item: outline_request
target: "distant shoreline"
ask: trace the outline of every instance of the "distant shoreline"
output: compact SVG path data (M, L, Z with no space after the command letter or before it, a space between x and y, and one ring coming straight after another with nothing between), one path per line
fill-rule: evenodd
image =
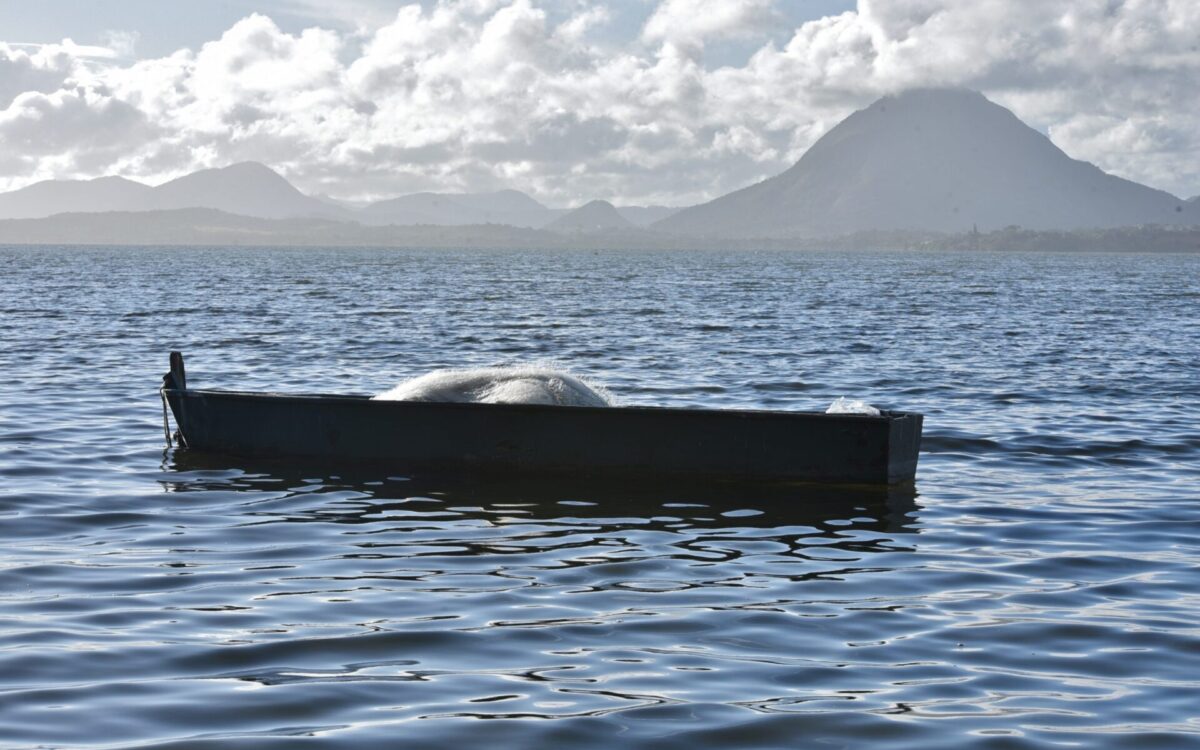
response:
M212 209L179 209L159 211L58 214L47 218L0 220L0 246L73 245L235 247L389 247L398 249L729 250L865 251L872 250L1009 251L1067 252L1090 251L1200 253L1200 226L1144 226L1078 230L1032 230L1014 227L985 232L942 233L911 230L878 230L831 237L699 237L635 228L571 233L494 224L458 226L420 225L373 226L322 219L258 219Z

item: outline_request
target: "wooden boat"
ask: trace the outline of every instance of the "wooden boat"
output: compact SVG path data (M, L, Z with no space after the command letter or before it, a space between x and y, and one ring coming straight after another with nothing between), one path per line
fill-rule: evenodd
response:
M301 458L385 464L395 472L472 470L485 472L704 478L773 482L807 482L887 485L911 482L915 477L923 418L917 413L884 411L878 416L779 411L638 407L564 407L543 405L372 401L369 396L254 393L188 388L182 354L171 352L170 370L163 378L162 395L178 426L177 441L190 450L251 457Z

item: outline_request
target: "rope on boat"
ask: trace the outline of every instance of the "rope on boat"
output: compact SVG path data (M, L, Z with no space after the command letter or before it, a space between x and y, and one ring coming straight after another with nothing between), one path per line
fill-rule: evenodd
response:
M165 395L165 386L160 387L159 391L162 402L163 412L163 426L167 449L173 446L169 428L168 413L168 406L167 399Z
M163 426L165 439L167 448L171 448L173 444L169 426L168 409L168 402L165 394L166 386L165 383L159 390L163 408ZM185 439L181 430L177 430L175 434L175 441L179 443L182 447L188 447Z

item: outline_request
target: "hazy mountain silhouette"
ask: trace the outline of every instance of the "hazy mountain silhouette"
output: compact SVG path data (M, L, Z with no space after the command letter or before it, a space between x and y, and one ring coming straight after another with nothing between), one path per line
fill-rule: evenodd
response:
M983 231L1014 225L1040 230L1112 227L1145 224L1200 224L1200 209L1171 195L1106 173L1089 163L1069 158L1044 135L1022 123L1012 112L987 100L981 93L960 89L922 89L884 98L848 117L816 142L795 165L776 177L679 212L653 225L655 229L694 235L731 236L827 236L871 230L925 230L961 232L976 226Z
M513 190L502 190L494 192L474 193L444 193L422 192L376 202L365 207L356 215L359 220L369 224L415 225L420 224L451 226L482 224L505 224L522 227L539 227L553 220L559 214L521 191Z
M644 227L679 212L680 208L655 205L649 206L616 206L617 212L635 226Z
M475 193L417 193L365 204L342 201L326 195L306 196L269 167L252 161L221 168L202 170L154 187L116 176L77 181L59 180L40 182L15 191L0 194L0 219L42 218L62 213L135 212L199 208L209 208L254 218L328 218L374 225L417 225L454 226L500 224L521 227L542 227L567 212L550 208L517 189ZM623 210L638 216L659 218L674 209L631 207Z
M0 244L24 245L55 244L95 245L100 244L127 245L359 246L418 247L560 247L564 236L540 230L494 225L458 226L372 226L317 217L276 219L239 215L211 208L183 208L132 212L117 211L56 214L52 217L0 220Z
M341 199L322 193L312 194L312 197L321 202L340 209L344 209L352 211L356 211L370 204L370 201L360 201Z
M46 181L0 195L0 219L37 218L70 212L89 213L112 211L134 212L189 208L210 208L257 218L285 218L318 217L348 219L352 216L347 209L304 195L277 173L260 163L244 162L217 169L205 169L154 187L118 177L107 177L84 181Z
M557 232L576 233L632 228L634 225L620 214L610 202L602 200L593 200L563 215L546 225L545 229Z
M487 212L508 213L534 212L547 210L546 206L525 193L512 189L491 192L471 193L461 193L456 195L457 201L475 210Z
M252 217L267 218L320 217L350 218L350 212L315 198L304 195L279 174L265 165L255 162L242 162L227 167L202 170L171 181L154 188L144 209L156 210L190 208L210 208Z
M40 218L63 212L90 212L135 210L147 200L152 188L146 185L119 177L103 177L97 179L82 181L53 180L36 183L21 189L0 194L0 219Z

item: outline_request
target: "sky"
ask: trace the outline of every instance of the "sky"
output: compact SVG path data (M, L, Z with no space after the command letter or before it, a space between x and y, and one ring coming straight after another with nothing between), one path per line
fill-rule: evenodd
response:
M883 95L923 86L962 86L979 90L1046 134L1070 155L1111 172L1188 198L1200 192L1200 2L1189 0L668 0L428 0L417 3L374 0L218 0L211 2L40 0L35 4L0 0L0 191L47 179L77 179L116 174L153 184L199 169L253 159L270 165L306 192L359 201L413 192L520 189L554 206L575 205L597 197L625 204L688 205L782 172L837 121Z

